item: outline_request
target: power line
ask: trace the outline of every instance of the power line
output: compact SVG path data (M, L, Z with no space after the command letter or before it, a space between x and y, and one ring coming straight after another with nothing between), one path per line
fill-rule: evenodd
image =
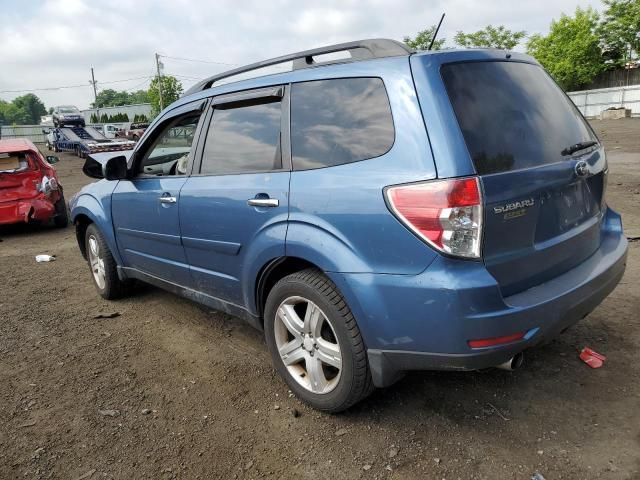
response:
M239 65L237 64L228 63L222 62L214 61L198 59L194 59L181 57L177 57L160 54L158 54L160 57L167 58L175 60L187 61L200 63L215 64L229 66L234 67Z
M81 88L91 87L91 84L80 84L78 85L71 85L51 87L33 88L28 89L8 90L0 90L0 93L16 93L25 92L44 91L48 91L64 89L77 88ZM137 77L126 79L109 81L99 82L101 85L106 84L110 84L119 83L136 80L153 78L153 74L152 76Z
M136 85L132 87L125 89L125 91L130 91L138 89L142 86L149 82L149 78L148 78L143 81L143 82Z

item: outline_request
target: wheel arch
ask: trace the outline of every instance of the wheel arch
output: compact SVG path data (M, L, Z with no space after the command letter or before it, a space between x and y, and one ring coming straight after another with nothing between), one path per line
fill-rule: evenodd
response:
M102 234L117 264L122 266L122 261L120 257L110 215L110 207L105 213L105 208L110 206L110 203L104 205L91 195L84 194L72 201L71 216L71 222L76 226L76 238L82 254L86 259L86 253L84 243L84 237L86 230L90 224L95 224Z
M293 273L310 268L315 268L322 271L320 267L303 258L290 256L283 256L271 260L260 269L255 282L255 289L254 293L255 307L262 324L264 324L264 308L269 293L275 284L284 277Z

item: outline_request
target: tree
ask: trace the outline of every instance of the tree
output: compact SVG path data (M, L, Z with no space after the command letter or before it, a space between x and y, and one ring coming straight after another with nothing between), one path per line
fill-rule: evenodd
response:
M119 91L111 89L106 89L99 92L97 96L96 101L92 103L92 108L101 108L113 106L120 106L141 103L149 103L148 93L142 89L135 92Z
M419 32L413 39L408 36L404 37L403 42L409 47L416 50L427 50L430 44L437 27L436 25L433 25L428 28ZM437 38L433 44L432 50L439 50L443 49L447 38Z
M164 75L161 77L162 105L162 109L177 100L183 92L182 84L175 77L168 75ZM151 82L148 92L148 96L152 107L153 116L157 115L162 110L160 107L160 94L158 88L158 77L155 77Z
M467 48L473 47L488 48L495 48L499 49L512 50L526 35L526 31L512 31L507 29L502 25L495 27L489 25L483 29L472 33L465 33L459 30L454 38L457 45Z
M15 98L12 102L0 101L0 121L4 124L29 125L35 125L40 124L41 116L45 115L47 111L43 103L36 95L31 93Z
M599 44L600 40L596 32L598 25L598 15L591 7L585 10L577 8L573 17L562 14L559 20L552 21L549 34L545 36L537 34L531 36L527 44L527 53L535 57L565 90L576 89L592 81L595 76L605 68Z
M640 0L603 0L607 7L603 14L603 18L596 32L600 37L603 56L609 68L622 67L627 62L637 57L640 52Z

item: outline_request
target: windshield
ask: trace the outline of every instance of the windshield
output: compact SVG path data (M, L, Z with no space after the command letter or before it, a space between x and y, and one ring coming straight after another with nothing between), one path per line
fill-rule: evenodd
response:
M58 109L60 113L80 113L79 110L75 107L69 106L71 107L59 107L59 109Z
M563 152L572 145L597 140L590 128L572 103L541 67L527 63L491 61L447 64L442 67L441 74L477 173L481 175L528 168L563 161Z

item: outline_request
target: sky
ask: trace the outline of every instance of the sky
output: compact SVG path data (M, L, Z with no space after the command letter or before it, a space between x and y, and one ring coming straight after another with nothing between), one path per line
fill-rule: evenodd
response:
M147 88L151 77L155 74L155 52L163 55L164 73L175 75L186 89L199 79L237 66L305 49L352 40L383 37L401 40L437 22L442 12L447 14L440 33L451 45L456 31L475 31L489 24L503 25L512 30L524 30L530 33L548 33L550 21L564 13L572 14L577 6L602 10L601 0L475 0L329 0L322 2L309 2L302 0L108 0L0 0L2 23L0 47L0 99L9 100L32 91L41 98L47 107L69 103L85 110L93 100L93 91L89 82L93 66L99 89L134 90Z

